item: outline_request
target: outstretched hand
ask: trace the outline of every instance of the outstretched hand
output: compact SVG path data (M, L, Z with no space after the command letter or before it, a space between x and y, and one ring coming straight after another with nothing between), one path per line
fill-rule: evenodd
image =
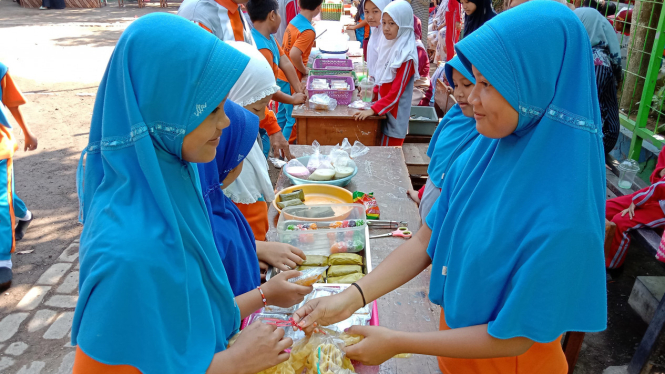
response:
M401 352L396 351L392 343L396 340L394 336L395 332L387 328L378 326L352 326L346 331L348 334L361 335L365 338L358 343L345 348L346 354L350 359L358 361L365 365L379 365Z

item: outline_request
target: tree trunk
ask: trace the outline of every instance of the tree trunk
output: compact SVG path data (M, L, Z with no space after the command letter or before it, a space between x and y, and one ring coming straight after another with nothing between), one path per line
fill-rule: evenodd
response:
M638 108L637 103L640 102L645 83L644 77L646 75L653 46L660 14L662 7L662 0L657 0L659 4L649 1L637 0L634 7L632 21L630 28L631 39L628 48L628 61L627 70L621 92L620 108L628 114L636 112Z

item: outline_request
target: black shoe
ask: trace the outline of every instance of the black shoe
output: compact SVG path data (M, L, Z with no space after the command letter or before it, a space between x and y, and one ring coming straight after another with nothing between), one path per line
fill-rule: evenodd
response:
M2 292L8 289L11 285L13 276L12 271L10 268L4 267L0 267L0 292Z
M18 241L22 240L30 224L34 218L34 214L29 220L18 220L18 223L15 229L15 240Z

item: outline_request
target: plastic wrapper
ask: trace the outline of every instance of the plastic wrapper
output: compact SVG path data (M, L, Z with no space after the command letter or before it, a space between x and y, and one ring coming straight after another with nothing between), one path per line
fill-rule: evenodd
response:
M318 255L307 255L306 258L301 265L302 266L324 266L328 265L328 256Z
M281 160L277 158L270 157L269 160L273 165L274 166L279 169L283 168L286 164L287 166L287 162L283 160Z
M302 179L307 179L311 173L309 169L299 161L296 159L291 159L286 165L286 169L287 173L294 177Z
M352 253L337 253L331 254L328 258L328 265L358 265L363 266L363 259L360 255Z
M360 142L355 140L354 144L349 152L351 159L354 159L362 156L368 153L369 152L369 148L364 145Z
M269 319L282 321L289 322L291 318L293 312L289 313L285 313L269 312L264 308L258 313L251 314L248 318L247 323L248 326L254 323L262 321L265 319ZM301 340L304 336L304 332L299 330L294 331L291 326L283 326L279 328L284 329L285 333L284 337L290 337L294 341ZM306 301L304 301L291 308L295 308L294 311L298 309ZM272 307L272 310L279 310L280 308L276 307ZM290 308L283 308L286 309L292 309Z
M359 280L363 277L364 277L364 274L360 273L352 273L354 274L343 275L345 276L332 277L328 277L327 280L328 283L334 284L338 283L343 284L351 284Z
M304 204L301 200L297 199L293 199L293 200L282 201L276 202L277 206L281 209L283 209L286 207L291 206L304 205Z
M292 200L296 199L304 202L305 201L305 197L304 193L302 189L298 189L293 191L289 193L283 193L279 195L280 201L285 201Z
M328 110L333 111L337 106L337 100L328 96L327 94L314 94L309 99L309 105L310 109L321 110Z
M376 199L373 195L373 193L366 194L356 190L353 194L353 203L361 203L365 206L366 214L366 219L380 219L380 211Z
M336 265L330 267L327 272L327 277L338 277L347 275L355 273L362 273L362 267L358 265Z
M345 150L341 149L335 149L329 154L328 158L332 165L336 167L339 166L347 166L350 160L349 154Z
M295 370L293 368L289 363L288 361L285 361L271 368L262 371L256 374L296 374Z
M322 267L316 267L308 268L303 271L301 271L301 275L293 278L288 279L289 282L294 283L305 286L310 286L319 281L323 279L325 273L328 267L324 266Z
M365 242L362 240L348 240L336 242L331 246L330 251L331 253L335 254L351 252L358 252L362 251L365 247Z
M372 108L371 107L371 103L365 102L361 100L357 100L348 105L349 108L356 109L364 110Z
M335 176L335 170L332 166L329 160L326 159L321 161L319 165L313 173L309 176L309 180L321 181L332 180Z
M345 343L340 339L330 334L314 333L308 338L302 340L293 346L290 357L288 361L298 374L304 369L306 369L306 374L329 374L356 373L351 361L345 356L343 349Z
M345 332L342 332L339 336L340 340L344 341L346 347L359 343L365 337L361 335L352 334L349 334Z
M312 150L313 152L308 161L307 168L310 172L311 173L315 171L320 165L321 161L320 146L319 142L315 140L312 144Z

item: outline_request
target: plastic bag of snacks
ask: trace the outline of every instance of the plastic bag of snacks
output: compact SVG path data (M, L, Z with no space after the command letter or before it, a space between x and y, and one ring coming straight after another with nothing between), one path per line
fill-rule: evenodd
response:
M321 161L315 171L309 176L308 180L320 181L324 181L331 180L335 178L336 172L329 161L327 159Z
M307 374L332 374L355 373L354 367L349 359L345 356L343 349L345 343L331 334L323 333L314 333L308 338L303 339L295 344L292 349L290 357L288 361L298 374L305 368Z
M312 144L312 150L313 152L308 161L307 168L310 172L311 173L312 173L319 167L321 160L320 146L319 142L315 140Z
M337 106L337 100L331 97L326 94L315 94L310 97L309 101L309 105L310 109L321 110L328 110L333 111Z
M356 159L354 158L360 157L368 153L369 152L369 148L365 146L360 142L359 141L355 141L353 146L349 152L351 159Z
M373 193L366 194L357 190L353 194L353 203L361 203L364 205L366 212L366 219L379 219L380 215L380 211L375 197L374 198Z
M302 179L307 179L311 174L308 168L296 159L291 159L286 165L285 169L291 176Z
M294 283L305 286L310 286L319 281L323 279L325 273L328 267L324 266L322 267L315 267L307 268L301 271L301 275L293 278L288 279L288 282Z

